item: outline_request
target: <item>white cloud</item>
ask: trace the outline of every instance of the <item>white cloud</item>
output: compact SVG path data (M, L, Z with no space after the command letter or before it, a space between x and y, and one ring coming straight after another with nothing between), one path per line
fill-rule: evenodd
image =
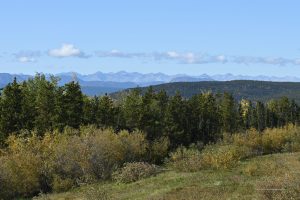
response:
M87 57L81 50L77 48L72 44L62 44L62 46L61 47L57 49L53 49L48 52L49 57L50 56L62 58L65 57Z
M222 63L226 63L227 61L227 59L225 55L218 55L217 57L216 55L216 60L222 62Z
M300 65L300 59L295 59L294 62L295 65Z
M243 64L247 65L254 64L277 65L277 66L292 65L300 65L300 59L298 58L293 59L280 57L270 57L248 56L237 56L218 54L213 55L205 53L189 52L179 52L175 51L159 52L148 53L142 52L130 53L117 50L112 50L110 51L99 51L95 54L99 57L106 57L125 58L146 59L150 59L158 61L165 60L169 60L174 61L178 63L185 64L202 64L217 63L224 64L228 63Z
M197 56L193 53L189 52L189 53L184 54L183 53L182 58L185 63L192 64L196 62L197 62Z
M12 54L15 58L15 60L22 63L37 62L37 58L41 56L41 52L39 51L20 51L20 52Z
M36 59L31 57L21 56L22 57L17 58L19 62L23 63L36 62Z
M147 54L143 53L136 53L124 52L114 49L110 51L100 51L96 52L96 55L99 57L111 57L128 58L144 58L148 56Z
M167 52L167 55L171 58L178 58L179 56L179 54L178 53L174 51L169 51L171 52Z

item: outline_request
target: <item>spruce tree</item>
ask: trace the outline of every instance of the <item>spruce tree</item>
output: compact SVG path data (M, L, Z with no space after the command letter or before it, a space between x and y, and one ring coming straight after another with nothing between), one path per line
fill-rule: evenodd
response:
M125 128L131 130L138 128L140 123L142 106L142 100L141 91L137 88L129 92L129 93L124 99L122 102L121 108L122 112L122 116L124 117L125 124Z
M36 114L35 121L35 128L38 132L39 134L43 134L46 132L45 131L53 129L55 121L56 115L56 101L57 81L55 78L51 78L51 81L48 81L45 76L46 75L41 74L37 74L34 79L32 83L33 84L34 84L36 94L34 95L36 96L35 101Z
M103 96L102 96L99 101L98 104L98 108L96 114L96 122L98 126L103 128L112 127L114 126L115 118L115 110L113 101L107 94Z
M222 127L223 132L233 133L234 132L237 130L238 118L237 106L235 105L235 101L232 95L228 93L224 93L223 97L221 101L220 108L220 115L221 119Z
M64 124L71 127L75 128L79 128L82 122L83 112L83 94L82 94L80 86L78 82L73 81L71 82L66 84L63 88L63 94L62 98L63 106L63 110L62 108L64 119Z
M1 113L0 124L0 132L1 136L0 140L4 141L7 137L10 133L16 132L22 129L22 123L23 121L22 116L24 116L22 112L22 105L24 98L21 88L20 84L16 82L18 81L14 78L13 82L8 84L4 89L1 96L1 108L0 115Z
M147 135L148 140L154 140L157 138L161 137L162 132L161 127L161 123L160 118L161 114L162 114L160 109L159 102L156 98L156 95L152 88L153 87L149 87L142 98L141 111L141 116L139 124L139 128L144 131Z
M84 125L95 124L97 124L96 118L99 107L99 98L96 96L93 97L93 98L86 96L84 96L83 101L83 117L82 121Z
M266 125L266 113L264 104L262 102L258 101L257 103L256 101L256 105L253 111L253 127L259 131L263 131L265 129Z
M180 145L187 145L189 144L191 140L191 136L189 131L190 122L188 117L187 116L188 111L187 102L183 100L183 99L179 92L176 92L175 96L171 97L166 111L166 132L169 137L171 143L171 147L174 148Z

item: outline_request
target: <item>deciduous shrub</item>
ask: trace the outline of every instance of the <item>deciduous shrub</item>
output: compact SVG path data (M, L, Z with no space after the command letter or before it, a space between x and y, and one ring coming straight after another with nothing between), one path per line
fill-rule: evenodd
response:
M144 134L138 131L131 133L122 130L118 135L109 129L103 130L90 127L78 133L78 130L68 128L62 133L55 131L51 133L45 133L43 137L39 137L34 134L25 136L11 136L7 142L7 148L0 157L0 184L1 188L0 195L0 199L4 198L11 199L19 196L26 197L30 197L41 192L57 191L56 192L69 190L70 188L78 186L84 183L91 183L100 180L110 179L113 171L120 167L126 162L132 162L145 160L148 153L148 143Z
M237 145L235 146L243 147L244 151L246 157L249 157L257 155L274 153L283 152L295 152L300 150L300 131L299 127L291 124L281 128L267 129L262 132L261 133L253 129L246 131L246 133L242 133L230 135L228 135L224 138L223 143Z
M127 131L122 130L119 134L118 132L118 137L121 143L123 158L126 162L141 161L145 159L145 155L147 154L147 150L149 147L148 141L146 139L145 135L141 132L137 130L130 133Z
M25 197L31 196L37 194L42 186L40 176L41 178L43 173L42 168L42 160L38 152L41 147L38 143L38 138L34 135L30 138L26 139L14 137L14 136L9 139L8 142L9 147L6 154L0 158L0 177L1 181L4 186L1 190L2 195L8 199L12 198L16 195L21 195ZM27 143L28 145L24 144Z
M150 156L149 160L154 163L159 164L161 164L166 157L167 157L169 152L170 142L168 138L166 137L162 137L155 140L151 143L150 150Z
M201 154L203 167L207 168L218 169L226 169L236 165L239 160L244 156L242 149L234 145L210 145L206 147L205 148Z
M234 134L231 136L232 140L232 142L228 144L232 144L239 147L243 148L244 157L249 157L262 154L262 144L261 133L254 129L250 129L244 134Z
M145 178L152 176L158 173L158 169L157 166L153 165L143 162L135 162L131 163L125 163L123 167L115 172L113 175L113 179L119 182L128 183L132 182Z
M263 132L262 137L262 145L264 153L269 154L267 153L272 153L281 152L288 141L288 138L289 134L287 130L281 129L273 129L275 130L269 129L267 129Z
M75 184L73 179L69 178L62 179L62 178L56 175L56 176L53 177L52 186L53 191L56 192L64 192L69 190L73 187L74 187Z
M170 157L168 163L169 166L177 171L189 172L193 172L198 171L203 168L203 165L201 153L198 149L194 148L192 148L178 147L175 152L170 153Z

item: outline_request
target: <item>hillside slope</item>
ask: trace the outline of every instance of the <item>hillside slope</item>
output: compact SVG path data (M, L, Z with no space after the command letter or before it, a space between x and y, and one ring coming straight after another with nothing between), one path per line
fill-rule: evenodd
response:
M278 193L278 195L289 195L288 192L293 192L288 188L283 188L293 181L292 176L297 176L299 182L300 167L300 153L284 153L282 154L276 154L258 157L243 161L236 167L230 170L205 170L194 173L181 173L173 171L164 172L156 176L128 184L107 183L103 183L85 186L70 192L58 194L46 195L36 199L59 199L63 200L70 199L87 199L87 195L89 199L134 199L138 200L147 199L157 200L159 199L172 200L183 199L187 200L206 199L259 199L264 199L268 194Z
M300 104L300 83L292 82L275 82L261 81L239 80L236 81L214 81L192 82L181 82L169 83L152 86L155 91L165 90L169 96L175 95L177 91L186 98L189 98L194 95L203 92L210 91L214 93L219 93L228 92L234 95L234 97L238 100L245 98L247 99L265 101L278 98L284 96L294 99ZM114 98L117 98L126 93L131 89L128 89L121 92L113 93L110 95ZM142 92L146 91L148 87L141 87Z

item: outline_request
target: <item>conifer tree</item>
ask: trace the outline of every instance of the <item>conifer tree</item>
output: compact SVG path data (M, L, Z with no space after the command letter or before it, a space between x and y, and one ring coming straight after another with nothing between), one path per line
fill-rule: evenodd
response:
M100 98L98 105L98 108L96 114L96 122L98 126L105 128L114 126L115 118L115 113L114 104L111 98L106 94Z
M221 101L220 108L220 114L222 126L222 131L225 132L232 133L236 131L237 129L238 114L237 113L237 107L235 104L235 103L234 99L232 95L228 93L224 93L223 97Z
M220 131L219 124L219 115L215 97L211 92L208 92L197 95L194 95L189 101L189 108L187 117L190 117L190 123L192 138L192 142L194 143L198 141L201 141L205 143L216 140L219 136Z
M34 85L36 94L35 95L35 106L36 110L35 123L35 128L38 132L39 133L44 135L45 131L53 129L54 124L55 120L56 110L56 103L57 79L53 78L52 77L50 82L46 79L45 75L41 74L37 74L34 79L32 83Z
M63 95L62 99L63 105L63 109L64 122L66 126L69 126L75 128L79 128L82 122L83 110L83 96L79 83L77 82L72 81L72 82L66 84L63 88Z
M35 101L35 94L34 96L35 91L32 91L32 89L26 80L21 85L22 94L23 98L22 105L22 111L21 115L22 121L22 129L31 130L35 129L34 128L34 123L36 114Z
M152 87L149 87L147 91L145 93L142 98L141 111L141 116L139 124L139 128L144 131L147 135L147 138L152 141L153 140L162 136L161 122L162 124L163 122L161 118L160 118L162 113L161 112L160 102L157 100L155 92L154 92Z
M122 115L124 118L125 124L125 128L131 130L138 128L140 123L141 116L142 102L141 92L137 87L136 89L132 90L124 99L121 106L122 106Z
M300 108L295 101L296 100L292 100L290 104L290 112L291 122L294 124L298 124L300 119L300 114L299 116L300 110Z
M257 103L256 101L256 105L253 111L252 118L253 118L253 122L252 126L259 131L263 131L265 129L266 125L266 113L264 104L262 102L258 101Z
M166 132L169 137L171 144L172 148L174 148L180 145L187 145L189 144L191 140L191 136L189 132L187 131L189 126L190 125L189 120L187 117L187 103L183 100L181 95L180 95L178 91L175 95L175 96L171 97L167 108L166 115Z
M4 89L1 96L1 108L0 115L1 113L0 124L0 132L1 136L0 140L4 141L7 137L10 133L16 132L22 129L22 104L24 99L21 88L20 84L17 81L15 77L13 82L8 84Z
M277 101L273 99L268 102L267 101L266 108L266 119L267 127L274 128L272 127L277 127L278 123L278 115L277 111L278 109L278 105Z
M95 96L92 98L85 96L83 98L83 122L81 122L85 125L93 124L97 124L96 118L99 107L99 98L96 96Z

